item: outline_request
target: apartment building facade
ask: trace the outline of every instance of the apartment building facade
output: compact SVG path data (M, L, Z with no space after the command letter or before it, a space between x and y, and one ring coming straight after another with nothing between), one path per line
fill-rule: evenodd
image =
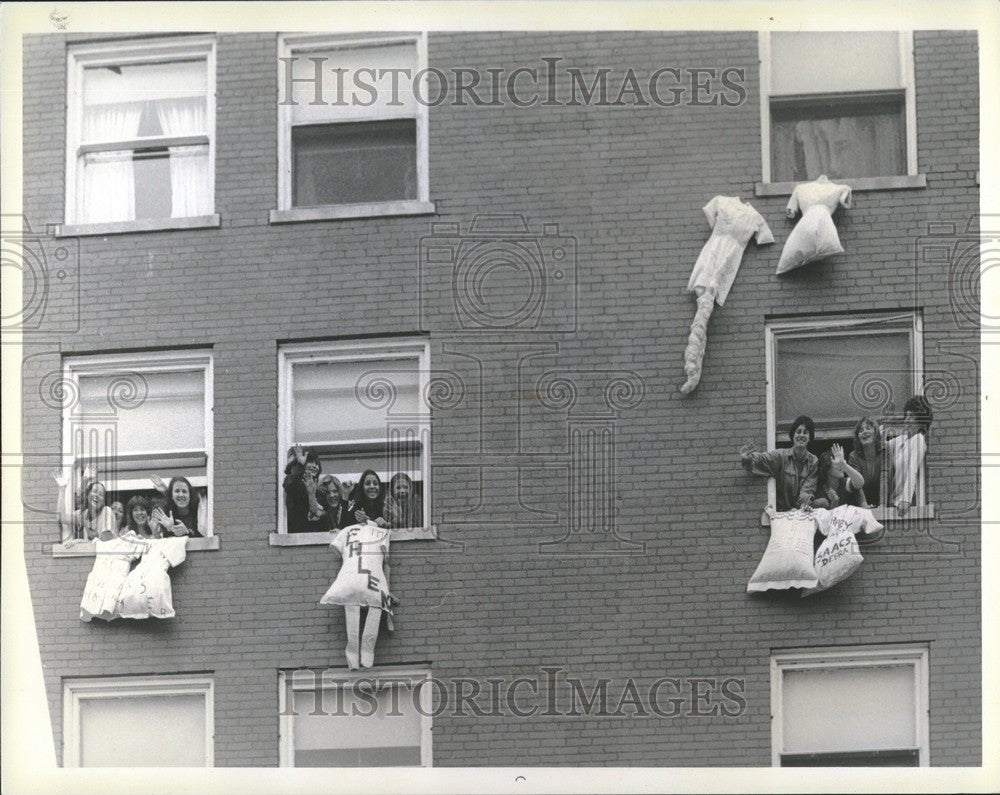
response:
M977 34L952 31L771 35L748 32L434 33L47 35L24 39L25 252L36 251L49 279L35 313L25 316L23 448L32 455L24 486L26 560L56 749L62 765L549 765L744 766L827 764L967 766L981 764L979 320L978 85ZM816 420L815 452L850 440L861 415L897 421L910 395L923 394L935 413L916 502L905 515L880 506L885 531L854 576L823 594L747 593L746 585L769 540L760 515L774 488L740 468L739 445L786 446L788 421L802 413ZM78 606L95 559L93 544L62 544L50 470L95 462L112 498L153 493L152 476L184 475L206 503L206 522L170 575L176 618L81 622ZM285 516L284 468L294 444L315 450L325 471L351 481L373 468L384 482L405 471L422 501L420 526L391 532L394 632L380 632L373 669L348 670L344 611L318 602L340 569L327 533L294 532ZM700 385L683 396L684 352L696 303L686 283L712 228L702 209L716 196L739 197L763 216L776 242L749 242L730 295L711 317ZM843 252L776 277L781 248L798 222L785 214L794 185L820 176L852 187L852 201L833 215ZM158 726L153 750L120 740L137 726Z

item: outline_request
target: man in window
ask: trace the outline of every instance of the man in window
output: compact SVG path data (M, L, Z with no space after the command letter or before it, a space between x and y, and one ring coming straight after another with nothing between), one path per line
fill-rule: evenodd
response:
M808 509L813 498L817 484L818 458L807 450L814 437L815 429L813 420L807 416L799 416L792 423L788 432L793 447L777 449L759 454L752 442L747 442L740 450L741 463L748 473L776 479L777 509L782 512L797 508Z

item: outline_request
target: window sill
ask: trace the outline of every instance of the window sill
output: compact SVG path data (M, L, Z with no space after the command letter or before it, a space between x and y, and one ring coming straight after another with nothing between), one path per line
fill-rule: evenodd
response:
M284 210L271 210L269 219L271 224L291 223L375 217L424 215L435 214L435 206L433 202L417 201L394 201L390 202L299 208Z
M96 554L94 542L88 542L75 544L71 546L61 543L52 546L52 557L94 557ZM221 546L219 536L209 536L200 538L190 538L186 547L187 552L219 550Z
M269 545L275 547L287 547L321 545L329 545L337 533L330 532L313 532L311 533L271 533L269 539ZM390 543L420 540L437 540L436 525L430 527L394 529L390 530Z
M54 233L56 237L77 236L96 236L184 229L217 228L221 226L221 218L219 214L182 218L158 219L73 225L56 225Z
M875 519L881 523L890 522L904 522L910 520L926 520L935 518L935 506L932 502L927 504L911 506L904 516L900 516L896 508L892 506L881 506L871 509ZM770 527L771 521L766 510L761 512L760 523L761 527ZM859 539L863 538L865 534L859 534Z
M927 184L925 173L914 175L883 177L855 178L832 179L836 184L849 185L854 192L863 191L917 189L925 189ZM768 183L760 182L755 184L755 195L759 197L774 196L791 196L796 186L806 182L784 182Z

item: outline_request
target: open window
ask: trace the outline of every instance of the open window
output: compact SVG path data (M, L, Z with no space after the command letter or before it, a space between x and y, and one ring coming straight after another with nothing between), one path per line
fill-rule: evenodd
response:
M64 743L63 766L70 767L212 767L214 762L214 711L213 678L209 675L173 675L169 676L138 676L74 679L64 681Z
M71 398L63 403L63 462L78 488L84 470L89 464L97 468L97 477L108 488L107 504L117 501L125 505L131 497L160 498L152 478L186 477L204 506L198 529L202 536L212 536L212 421L213 417L212 356L208 351L166 351L153 354L133 354L68 357L64 362L64 386Z
M328 670L301 669L279 673L280 729L279 765L283 767L430 767L432 763L431 740L431 687L426 686L430 671L406 669L375 671L360 677Z
M279 142L278 207L270 219L275 222L332 218L425 213L434 211L428 193L428 120L425 83L426 37L420 33L361 36L287 35L279 38Z
M411 487L407 505L420 510L399 512L410 521L395 521L389 526L402 530L430 530L430 410L426 400L429 375L429 346L424 340L374 341L283 345L279 350L279 474L286 470L289 450L298 444L318 457L323 475L333 475L343 484L356 484L365 470L375 470L382 483L380 498L388 501L394 481L408 480ZM279 537L290 533L284 486L280 475L278 479ZM330 543L326 533L297 533L305 544L314 536L324 536L319 541ZM282 538L272 539L274 543L282 544Z
M767 437L768 449L790 447L787 431L795 417L805 414L813 418L817 431L810 451L818 456L837 442L848 456L854 447L853 431L859 419L867 415L882 425L882 442L901 432L901 413L908 398L922 392L922 323L918 312L862 315L835 315L769 321L766 327L767 405ZM887 505L889 459L885 455L879 476L883 483L879 505ZM915 505L927 506L926 480L921 469ZM769 483L769 503L774 504L774 482Z
M891 646L879 646L775 652L771 659L772 765L785 767L822 766L929 766L928 647L918 645Z
M868 179L871 186L900 187L899 178L917 175L912 33L893 31L843 32L776 31L760 33L763 163L763 183L792 183L813 180L824 174L833 179Z
M120 225L106 231L218 224L214 219L215 39L201 36L73 46L69 54L67 133L66 223L70 225Z

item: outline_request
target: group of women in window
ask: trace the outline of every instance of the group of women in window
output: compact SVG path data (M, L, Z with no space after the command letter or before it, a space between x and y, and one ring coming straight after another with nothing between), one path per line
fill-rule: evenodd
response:
M372 522L381 527L398 528L423 527L423 505L411 478L402 472L393 475L386 488L377 472L370 469L364 471L356 483L342 482L332 474L322 474L322 464L316 452L297 445L289 450L283 485L285 495L288 533L327 532L356 524Z
M751 442L746 443L740 450L741 463L748 473L775 478L777 510L820 508L834 508L841 504L875 507L883 504L883 499L903 517L918 498L920 480L927 448L926 438L932 419L931 409L924 396L916 395L904 404L902 431L891 438L873 418L863 417L855 426L851 453L845 458L842 446L836 443L818 457L807 450L816 437L813 419L803 415L794 420L787 432L793 446L759 453Z
M119 499L108 503L108 489L97 477L94 467L87 467L83 472L82 487L79 494L72 495L68 475L60 474L54 476L60 491L58 511L63 530L63 542L101 540L108 540L130 534L146 539L180 536L202 537L207 527L206 502L186 477L173 477L168 483L157 476L151 477L157 493L150 498L139 494L130 497L124 504Z

